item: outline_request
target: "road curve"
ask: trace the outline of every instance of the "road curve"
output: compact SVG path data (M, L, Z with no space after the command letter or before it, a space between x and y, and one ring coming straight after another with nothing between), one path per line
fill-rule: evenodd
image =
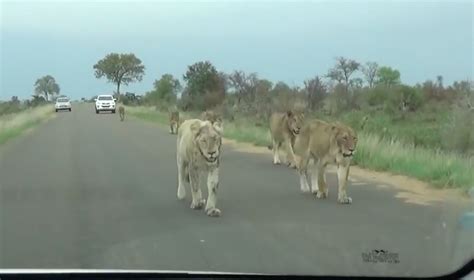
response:
M221 218L208 218L204 212L189 209L190 193L184 202L176 199L177 174L175 156L176 136L168 133L167 128L130 118L120 123L118 114L95 114L92 104L75 105L72 112L60 112L54 119L0 147L0 268L141 269L243 272L281 274L420 276L440 275L455 270L473 253L470 233L457 223L467 207L449 202L420 205L398 198L396 188L377 189L371 181L352 183L347 190L353 201L352 205L336 204L335 174L329 174L330 196L326 201L299 192L296 172L282 166L273 166L269 155L242 153L225 144L221 162L220 184L217 206L224 212ZM388 251L393 261L398 258L398 263L364 261L363 255L379 249ZM205 195L208 190L202 185Z

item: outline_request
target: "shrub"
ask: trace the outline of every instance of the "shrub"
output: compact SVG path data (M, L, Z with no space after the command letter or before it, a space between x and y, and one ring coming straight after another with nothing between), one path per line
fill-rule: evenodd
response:
M474 110L457 106L453 111L447 124L445 125L443 133L443 140L444 148L462 153L467 153L472 154L474 151Z

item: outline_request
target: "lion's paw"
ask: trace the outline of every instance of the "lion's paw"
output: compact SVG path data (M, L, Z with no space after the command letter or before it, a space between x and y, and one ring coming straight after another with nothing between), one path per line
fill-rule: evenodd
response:
M196 202L193 201L190 207L191 209L198 210L203 208L205 204L205 199L201 199Z
M326 192L318 190L317 192L316 190L316 194L315 192L317 198L320 199L324 199L328 197L328 193L326 190Z
M210 217L217 217L221 216L221 211L219 209L215 208L211 208L206 210L206 214Z
M300 185L300 189L301 193L310 193L310 189L308 185L306 184L302 184L304 185Z
M338 200L339 203L344 204L351 204L352 202L352 198L351 198L347 196L342 196L344 197L339 197Z

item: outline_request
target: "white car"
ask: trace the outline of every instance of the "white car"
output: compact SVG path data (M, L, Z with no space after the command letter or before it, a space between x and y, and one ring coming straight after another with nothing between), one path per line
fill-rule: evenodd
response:
M57 112L60 110L67 110L71 112L72 110L72 108L71 103L69 99L65 97L59 97L61 98L57 98L55 105L55 111Z
M101 111L111 111L114 115L116 111L116 107L115 100L112 95L99 95L95 100L95 106L96 114L97 114Z

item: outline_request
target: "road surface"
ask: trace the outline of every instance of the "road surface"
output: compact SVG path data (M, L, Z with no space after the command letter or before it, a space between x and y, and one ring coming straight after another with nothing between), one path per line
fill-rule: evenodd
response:
M289 274L429 276L444 274L457 269L472 253L471 232L462 229L458 222L463 212L468 210L469 204L448 202L419 205L397 197L397 188L378 188L369 180L350 185L348 191L353 200L352 206L336 204L336 174L329 174L330 196L326 201L299 193L298 179L294 170L271 164L271 156L241 152L225 144L222 157L218 206L224 213L221 218L208 218L203 211L190 210L190 191L185 202L176 199L177 172L175 158L175 135L170 135L165 127L130 118L120 123L118 114L95 114L92 103L74 106L72 113L58 113L55 118L0 147L0 268L149 269ZM379 249L387 251L396 263L364 261L363 255Z

